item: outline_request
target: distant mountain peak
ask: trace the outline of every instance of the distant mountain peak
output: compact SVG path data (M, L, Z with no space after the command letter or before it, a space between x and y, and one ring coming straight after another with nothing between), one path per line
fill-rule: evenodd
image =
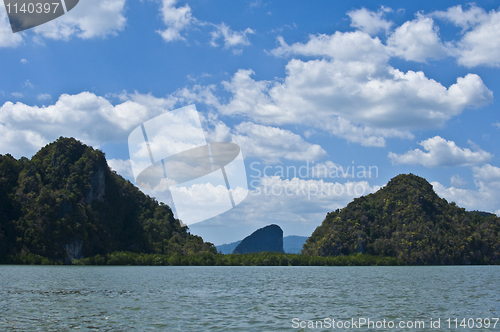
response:
M254 232L241 241L232 253L236 254L251 253L267 251L274 252L279 252L283 253L283 231L278 225L272 224L259 229Z
M405 196L419 194L430 195L429 199L430 198L437 198L438 196L435 192L432 185L424 178L410 173L411 174L401 174L391 179L388 183L382 190L391 191L395 191Z
M498 236L500 229L500 218L482 213L469 213L454 203L449 203L435 193L431 184L424 178L411 174L401 174L390 180L387 185L375 193L357 198L343 209L328 213L324 221L313 233L304 246L304 254L331 256L346 255L360 253L395 257L407 264L482 264L500 262L500 243Z
M192 235L175 220L171 209L167 205L158 203L155 199L146 195L128 181L109 169L103 152L86 145L76 139L61 137L39 150L31 159L25 158L17 160L10 156L0 156L0 262L9 262L9 258L17 255L36 254L50 259L68 262L72 259L110 253L114 251L130 251L166 254L184 254L202 252L216 252L212 244L203 242L200 237Z

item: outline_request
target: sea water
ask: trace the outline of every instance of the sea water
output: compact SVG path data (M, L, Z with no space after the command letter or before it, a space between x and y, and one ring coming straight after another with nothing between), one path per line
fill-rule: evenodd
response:
M73 329L103 331L390 331L500 331L500 322L493 326L500 315L500 266L366 267L163 267L59 266L18 266L0 265L0 331L65 331Z

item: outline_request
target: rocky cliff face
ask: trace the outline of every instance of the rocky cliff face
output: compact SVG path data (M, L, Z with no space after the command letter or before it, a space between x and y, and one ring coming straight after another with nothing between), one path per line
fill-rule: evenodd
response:
M273 224L257 230L249 236L242 240L240 244L234 249L233 254L237 254L252 253L268 251L271 252L278 252L283 253L283 232L281 228L277 225Z
M95 200L101 201L101 203L104 199L106 186L105 185L105 169L106 165L105 162L101 162L98 167L96 171L91 175L89 180L90 186L85 196L86 203L90 203Z
M65 264L69 264L72 260L76 259L80 259L84 257L82 249L83 245L83 241L78 239L75 239L74 241L68 244L64 245L64 249L66 250L67 255L65 260Z

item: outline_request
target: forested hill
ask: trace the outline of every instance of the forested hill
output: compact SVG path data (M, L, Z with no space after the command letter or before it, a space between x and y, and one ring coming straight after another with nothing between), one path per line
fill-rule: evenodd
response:
M500 218L490 214L467 211L437 196L432 187L425 179L412 174L406 175L402 174L392 179L386 186L375 193L355 199L347 207L328 214L322 224L313 233L304 246L303 254L327 256L347 255L357 253L364 253L398 258L405 264L500 264Z
M62 138L44 147L30 160L24 157L18 160L9 155L0 155L0 263L13 262L26 255L39 255L50 259L68 262L73 259L120 251L185 255L189 253L216 252L215 247L210 243L203 242L202 238L189 234L186 228L182 228L169 207L142 193L138 188L109 169L103 152L91 148L72 138Z

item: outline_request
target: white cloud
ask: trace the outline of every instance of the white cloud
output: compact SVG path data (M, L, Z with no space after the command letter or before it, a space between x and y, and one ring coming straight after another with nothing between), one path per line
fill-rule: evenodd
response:
M41 107L27 105L19 102L15 103L7 102L0 107L0 120L3 137L19 137L20 143L11 144L12 140L8 139L0 146L0 153L10 153L16 156L30 156L45 144L56 139L60 136L74 137L94 146L99 146L108 142L124 139L132 128L147 120L163 113L168 109L172 109L176 102L176 97L162 98L156 98L150 95L132 94L122 94L123 102L114 106L107 99L88 92L84 92L74 95L62 94L55 104Z
M12 92L11 94L14 98L18 98L19 99L24 97L24 95L22 93L18 92Z
M232 142L240 146L244 157L258 157L266 163L280 163L282 158L290 160L315 161L324 157L327 155L326 151L316 144L307 143L301 136L290 131L275 127L259 125L254 123L247 122L243 122L239 124L232 130L225 124L221 121L208 118L208 123L209 127L206 133L208 142Z
M475 178L479 181L493 183L493 182L498 183L500 183L500 168L488 164L482 166L473 168L473 174Z
M179 99L179 101L185 104L199 103L203 103L209 106L215 107L219 107L219 102L218 98L214 95L215 85L202 86L200 85L195 85L189 88L185 87L176 91L174 96Z
M327 156L326 151L319 145L306 142L301 136L290 131L275 127L260 125L253 123L243 122L236 126L233 131L228 126L222 122L208 119L210 126L206 134L208 142L232 142L239 145L243 153L244 157L258 157L266 163L280 163L281 159L296 160L312 162L323 158ZM331 162L326 162L329 166Z
M467 143L471 148L471 149L476 151L479 150L480 150L480 146L474 142L469 139L467 142Z
M338 173L339 169L339 168L343 167L333 162L328 160L328 161L323 162L315 165L311 168L311 177L316 178L331 178L340 176L345 178L346 176L347 178L350 171L342 169L343 172Z
M168 42L179 40L186 40L181 34L182 30L184 30L190 26L196 20L192 15L190 6L186 4L185 6L179 7L175 7L177 0L162 0L161 14L163 21L168 28L162 31L158 31L165 41Z
M23 64L26 64L28 61L27 60L23 58L24 59L22 59L19 61Z
M409 151L404 154L400 155L390 152L388 156L393 164L420 164L426 167L451 166L470 166L484 163L488 161L492 158L491 154L482 150L472 151L467 148L461 148L456 145L455 142L446 140L439 136L435 136L419 143L427 152L417 149Z
M227 25L223 22L219 25L211 23L197 20L192 14L191 7L187 4L181 7L176 7L177 0L162 0L162 4L160 12L164 23L167 27L167 29L157 31L163 38L166 42L170 42L180 40L187 40L181 33L193 25L214 27L216 29L209 34L211 35L210 46L217 47L220 45L216 42L222 37L226 49L250 45L247 35L255 33L252 29L248 28L242 31L234 31ZM241 54L242 50L240 49L233 49L233 54Z
M473 67L483 65L496 67L500 66L500 11L491 10L488 14L484 9L471 4L465 12L460 5L451 7L446 11L439 11L431 13L431 16L449 21L455 25L462 28L463 37L459 41L447 43L447 46L451 54L457 58L458 63L467 67Z
M108 159L107 162L110 168L115 171L120 175L125 178L131 180L129 181L133 181L134 177L132 171L131 161L129 160L115 159Z
M56 19L34 28L34 31L46 38L68 40L75 35L82 39L86 39L100 37L105 37L109 35L115 35L125 28L126 20L124 16L126 0L86 0L81 2L66 14Z
M365 181L351 181L343 183L337 182L326 182L322 180L308 180L296 178L290 179L282 179L278 176L262 177L257 185L240 205L222 215L212 219L209 223L214 224L226 221L240 225L248 224L261 225L272 223L278 223L284 230L292 225L311 225L311 232L325 216L325 214L339 208L343 208L355 198L372 193L381 188L377 186L371 186Z
M207 125L211 127L206 128L207 130L205 134L208 142L231 142L231 130L226 124L221 121L215 119L207 118Z
M472 3L467 10L463 10L461 5L451 7L444 11L438 11L428 14L417 13L415 19L404 23L396 28L389 37L385 46L378 38L370 38L369 35L375 35L381 31L389 33L392 23L383 18L384 13L391 10L383 7L377 13L363 8L347 12L351 19L351 26L360 30L350 33L343 33L338 31L330 36L326 35L310 36L308 43L297 43L287 46L282 37L278 37L279 47L271 52L278 57L289 54L299 54L307 56L325 56L334 58L339 60L348 57L354 62L361 57L370 58L372 63L377 58L384 60L391 56L396 56L409 61L424 62L430 59L439 59L449 56L455 57L460 65L471 67L482 65L498 67L500 63L500 11L494 10L488 12ZM462 37L457 41L443 43L439 34L439 28L432 18L448 21L462 29ZM351 43L346 42L349 38Z
M471 30L466 33L463 38L459 41L455 50L457 53L458 63L468 67L483 65L499 67L500 65L500 12L491 11L485 20Z
M247 122L243 122L235 127L236 134L232 136L232 140L241 147L244 156L253 156L261 159L268 163L277 163L282 158L290 160L305 160L314 161L322 158L326 156L326 151L322 149L319 145L309 143L303 140L299 135L295 134L290 131L274 127L259 125Z
M218 39L223 38L224 42L224 48L229 49L227 48L246 46L250 45L250 40L249 42L247 34L255 34L254 30L248 28L242 31L235 31L231 30L229 26L223 22L218 25L214 25L216 28L216 30L211 32L212 38L210 42L211 46L215 47L220 46L216 43Z
M442 43L438 34L438 27L434 25L434 22L432 18L418 14L415 20L406 22L395 30L388 40L387 45L393 54L406 60L424 62L428 59L438 59L447 56L447 49Z
M0 47L10 47L15 48L23 43L23 33L13 33L10 24L6 11L4 6L0 6Z
M373 38L366 33L360 31L350 32L341 32L337 31L331 35L322 34L316 35L310 35L308 43L295 43L289 46L280 35L277 39L280 46L270 52L276 56L299 55L308 56L319 56L331 58L347 62L361 62L372 65L381 63L385 64L389 58L386 48L377 37Z
M383 147L386 143L386 138L396 137L404 139L413 139L415 136L405 129L401 130L393 128L379 128L362 125L358 125L340 116L334 116L329 119L325 118L323 122L316 123L316 126L332 134L345 139L350 142L357 143L366 146Z
M476 189L460 189L453 186L448 188L437 182L432 182L432 184L436 193L447 200L456 202L459 206L464 207L470 210L480 210L495 213L500 216L500 207L498 203L498 197L500 197L500 168L487 164L486 165L473 167L473 177L474 175Z
M354 110L348 108L352 106L356 109L355 101L349 106L348 87L343 88L341 82L337 82L334 77L329 77L328 68L318 68L323 66L331 66L329 62L325 61L304 63L298 60L292 60L286 68L290 68L294 65L309 67L291 71L284 83L278 82L255 81L250 77L254 71L241 70L236 73L231 82L224 82L225 89L233 93L233 97L228 104L222 105L218 109L224 114L241 114L260 122L268 124L303 124L317 127L354 142L358 142L364 145L382 146L386 143L383 137L393 136L407 137L412 135L392 129L377 129L354 125L352 122L339 116L345 111L347 116ZM338 105L340 109L331 106ZM321 83L326 85L321 87Z
M284 229L293 224L297 224L317 226L318 221L324 219L325 214L339 208L344 207L355 198L364 195L375 192L380 187L370 185L365 181L352 181L344 183L336 182L332 183L321 180L305 180L296 178L290 179L282 179L277 176L261 178L256 188L249 193L244 201L235 208L210 220L207 224L215 224L226 221L228 222L228 227L235 224L241 226L245 224L278 223ZM197 201L203 202L203 198L206 194L206 190L198 193ZM227 193L222 186L221 188L223 196Z
M485 10L476 6L472 4L467 11L463 11L462 6L460 5L448 8L446 11L437 11L430 14L430 16L438 18L447 20L451 22L455 25L463 28L463 31L467 30L476 25L486 20L488 15Z
M233 94L229 102L218 107L220 112L227 115L244 115L255 121L270 125L301 124L320 128L345 139L368 146L384 146L387 137L413 138L409 130L435 128L444 125L449 119L460 114L465 108L482 106L492 101L492 92L487 89L479 76L472 74L457 78L457 82L448 88L433 80L427 78L423 72L402 72L389 66L381 53L369 52L371 56L361 56L355 54L367 54L367 50L374 49L380 43L361 32L357 32L360 44L356 53L356 45L351 49L354 33L346 33L345 40L338 32L333 36L311 37L311 41L305 44L282 45L273 53L280 54L329 55L335 59L328 59L304 61L292 58L286 67L286 76L284 80L264 81L256 81L251 76L255 73L251 70L238 70L229 82L223 82L224 88ZM347 42L347 47L342 48L342 41ZM365 45L364 41L370 42L369 46Z
M23 156L30 157L42 147L48 143L49 141L38 133L32 130L28 130L21 128L14 128L10 124L5 124L0 121L0 137L3 137L0 141L0 154L5 154L9 153L15 157L18 158Z
M261 197L258 207L265 201L267 201L266 205L276 205L278 200L283 205L287 205L288 208L279 211L301 212L314 210L306 202L331 211L336 208L343 207L355 198L375 192L379 187L372 187L365 181L349 181L344 183L334 182L326 182L322 180L302 179L297 178L289 179L281 179L279 176L261 177L259 186L250 193L249 196ZM300 205L299 201L303 202Z
M387 32L391 27L393 23L386 20L381 17L386 13L392 11L390 8L383 7L376 12L371 11L364 8L359 9L348 12L347 14L351 19L351 26L356 28L371 35L375 35L381 31Z
M497 123L493 123L493 125L500 129L500 122L495 122Z
M165 41L168 42L179 40L185 40L185 38L181 35L181 31L189 27L196 19L192 16L191 9L187 4L181 7L174 7L178 0L162 0L161 14L163 21L168 28L162 31L158 31Z
M170 187L170 191L174 201L177 213L176 217L180 219L185 223L189 225L212 217L231 209L232 206L226 185L224 184L201 183L199 184L195 184L189 187L179 186L181 187ZM242 194L238 193L238 197Z
M50 94L40 93L39 95L38 93L37 99L41 101L45 100L49 100L53 98L51 96Z

